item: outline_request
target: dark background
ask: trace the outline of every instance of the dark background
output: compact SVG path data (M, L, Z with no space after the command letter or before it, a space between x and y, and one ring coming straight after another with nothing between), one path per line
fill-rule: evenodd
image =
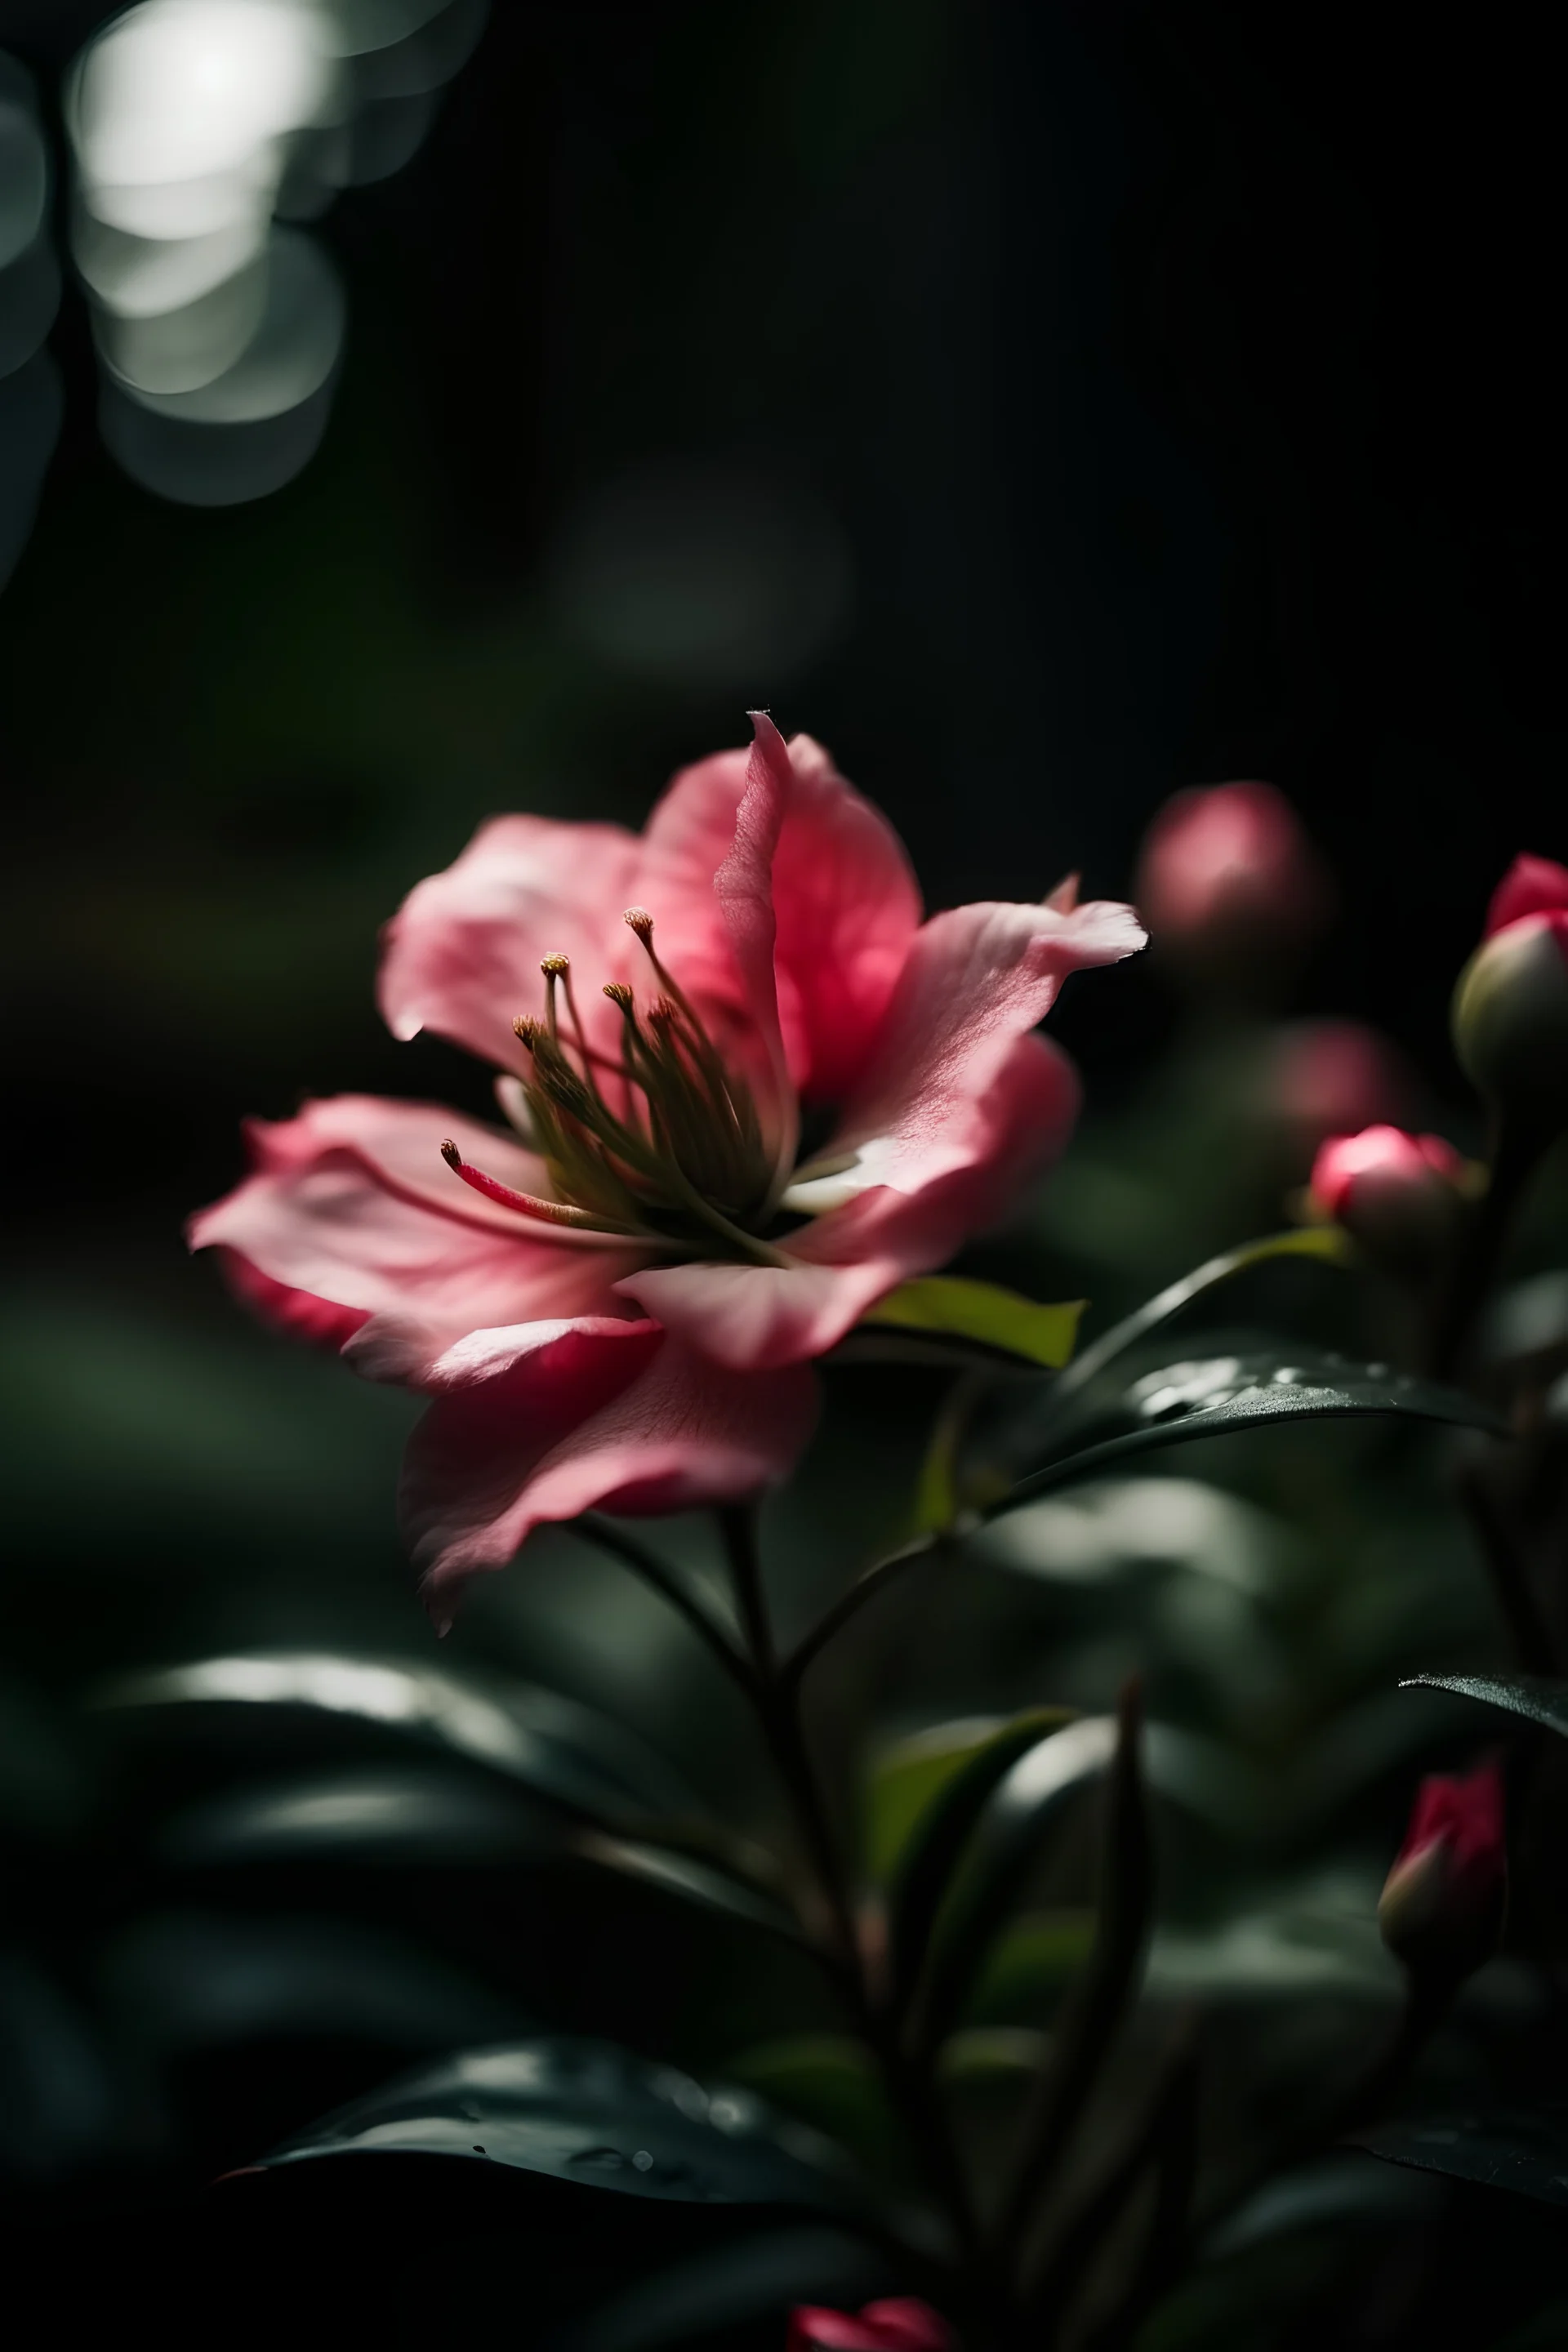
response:
M344 195L321 226L349 291L348 359L323 447L299 480L255 506L205 512L159 503L120 475L97 436L95 366L80 299L68 289L53 341L65 419L29 542L0 602L0 750L11 793L1 935L10 1064L6 1640L27 1773L60 1821L98 1820L55 1716L101 1672L227 1642L424 1643L390 1521L401 1406L251 1331L179 1243L182 1216L233 1181L242 1113L285 1114L302 1092L381 1088L482 1102L484 1080L433 1042L394 1047L371 1007L374 926L489 813L510 806L638 821L675 765L742 737L749 703L820 736L904 832L933 903L1040 893L1072 866L1093 895L1124 895L1147 818L1177 786L1259 774L1289 793L1338 875L1342 908L1300 1003L1390 1028L1440 1097L1450 1089L1446 1000L1492 884L1517 849L1562 854L1559 89L1545 15L1050 5L1048 0L801 0L792 6L499 3L423 150L396 179ZM94 1860L50 1864L41 1935L75 2001L157 2009L147 1984L210 1966L176 1887L158 1931L128 1926L139 1863L110 1825ZM147 2123L148 2178L193 2181L387 2069L338 2019L308 2064L266 2041L197 2079L173 2139ZM592 1662L544 1571L533 1615L487 1596L477 1644L633 1707L653 1621L634 1612ZM1107 1099L1153 1055L1172 1021L1155 973L1069 993L1058 1025ZM58 0L0 0L0 41L36 73L57 137L59 72L106 12ZM593 1911L540 1965L593 2010ZM594 562L632 581L633 646L595 626ZM121 2146L94 2174L116 2213L138 2158ZM503 2030L511 2012L475 2010L457 2035ZM628 2038L658 2024L658 1968Z

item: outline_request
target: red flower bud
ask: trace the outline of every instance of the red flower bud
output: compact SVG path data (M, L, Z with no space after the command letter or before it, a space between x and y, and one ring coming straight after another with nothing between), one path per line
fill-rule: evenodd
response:
M825 2307L797 2306L792 2314L786 2352L957 2352L957 2339L940 2315L926 2304L912 2298L894 2298L868 2304L856 2316Z
M1406 1836L1386 1880L1377 1912L1384 1942L1415 1977L1435 1983L1457 1984L1479 1969L1499 1948L1506 1913L1507 1884L1502 1775L1498 1762L1489 1760L1467 1778L1431 1776L1421 1782Z
M1529 915L1568 910L1568 867L1551 860L1522 854L1516 858L1494 893L1488 908L1483 936L1488 940L1510 924Z
M1568 869L1544 859L1521 856L1500 885L1489 909L1486 936L1460 975L1453 1002L1452 1026L1458 1058L1475 1086L1506 1115L1548 1137L1568 1124Z
M1176 794L1156 815L1146 835L1140 861L1136 897L1157 946L1197 971L1232 978L1276 962L1320 928L1331 897L1326 874L1285 796L1266 782L1239 782Z
M1330 1139L1319 1150L1312 1170L1310 1192L1323 1214L1341 1224L1373 1260L1394 1272L1416 1275L1426 1273L1452 1244L1460 1218L1466 1162L1446 1140L1434 1135L1413 1135L1387 1124Z

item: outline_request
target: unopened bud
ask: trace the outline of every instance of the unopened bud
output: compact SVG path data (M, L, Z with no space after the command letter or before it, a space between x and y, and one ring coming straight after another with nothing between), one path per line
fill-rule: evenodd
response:
M821 2306L796 2306L791 2315L786 2352L957 2352L957 2339L945 2321L929 2305L912 2298L889 2298L865 2305L857 2315Z
M1384 1942L1415 1979L1436 1987L1457 1986L1493 1957L1500 1942L1508 1905L1502 1774L1493 1759L1465 1778L1429 1776L1420 1785L1405 1840L1389 1873L1377 1910Z
M1374 1262L1392 1273L1416 1277L1426 1276L1452 1247L1462 1218L1467 1163L1447 1140L1433 1135L1414 1135L1389 1125L1377 1125L1355 1134L1334 1137L1321 1146L1314 1160L1310 1189L1314 1206L1325 1217L1340 1224Z
M1568 869L1543 858L1520 857L1500 885L1489 910L1487 935L1459 977L1453 1003L1452 1025L1458 1059L1475 1086L1506 1115L1550 1136L1568 1125Z
M1199 977L1235 983L1276 965L1318 930L1331 900L1327 876L1288 801L1269 783L1241 782L1177 793L1156 815L1145 837L1139 866L1136 896L1156 949Z

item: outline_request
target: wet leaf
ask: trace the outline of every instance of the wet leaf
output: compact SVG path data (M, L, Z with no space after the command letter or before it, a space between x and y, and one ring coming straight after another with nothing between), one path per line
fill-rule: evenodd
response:
M752 2092L730 2086L710 2088L674 2068L650 2063L607 2042L546 2035L446 2057L333 2114L267 2155L263 2168L342 2156L437 2155L469 2163L491 2163L628 2196L689 2203L766 2203L843 2212L862 2204L864 2193L853 2169L830 2145L803 2125L777 2115Z
M900 2137L888 2105L876 2063L863 2043L847 2035L815 2033L785 2037L754 2046L726 2061L726 2077L757 2092L777 2107L805 2121L849 2150L868 2168L882 2173L900 2169Z
M1520 2194L1556 2205L1568 2206L1568 2105L1543 2102L1538 2105L1473 2108L1423 2121L1393 2123L1357 2137L1357 2144L1386 2161Z
M517 1784L575 1818L621 1828L645 1828L659 1812L696 1811L698 1803L672 1767L624 1727L575 1701L536 1685L471 1675L405 1660L313 1653L252 1653L213 1657L125 1677L100 1694L99 1706L113 1711L237 1710L250 1707L376 1727L383 1735L456 1756Z
M1402 1680L1401 1689L1423 1687L1471 1698L1568 1737L1568 1683L1533 1676L1461 1674L1420 1674Z
M1009 1512L1037 1495L1132 1454L1208 1436L1310 1419L1385 1416L1424 1420L1501 1432L1504 1425L1494 1411L1468 1395L1376 1365L1364 1365L1310 1349L1289 1354L1262 1351L1187 1360L1142 1373L1108 1397L1100 1397L1056 1430L1050 1456L987 1508L988 1518Z
M890 1328L936 1339L963 1343L982 1353L1019 1360L1045 1369L1059 1369L1071 1359L1085 1300L1045 1305L989 1283L954 1276L931 1276L906 1282L866 1313L861 1326Z
M894 1769L887 1777L901 1783L901 1797L919 1791L915 1811L887 1870L889 1947L894 1982L907 1991L913 1985L928 1948L932 1926L975 1824L995 1789L1021 1757L1061 1730L1072 1719L1068 1709L1039 1709L1000 1723L940 1727L903 1745L903 1773Z

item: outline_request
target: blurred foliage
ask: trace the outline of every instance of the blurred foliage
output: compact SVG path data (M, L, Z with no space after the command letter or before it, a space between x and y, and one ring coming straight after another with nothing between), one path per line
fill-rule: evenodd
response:
M791 715L830 740L921 852L933 898L1045 887L1081 856L1117 886L1155 801L1193 771L1278 753L1320 802L1346 874L1329 996L1403 1006L1447 1129L1468 1146L1476 1122L1433 1049L1454 961L1505 827L1522 822L1509 778L1542 756L1527 566L1472 526L1519 626L1476 626L1458 590L1434 652L1437 526L1411 528L1396 489L1363 643L1268 642L1256 533L1291 540L1302 487L1288 433L1254 522L1274 412L1232 464L1228 400L1247 366L1297 381L1280 316L1341 317L1316 275L1239 257L1247 336L1211 335L1220 458L1161 460L1170 422L1136 404L1139 306L1184 309L1182 223L1235 215L1280 130L1274 82L1219 41L1218 82L1160 100L1163 34L1128 58L1078 52L1068 13L977 62L960 9L506 11L417 172L333 224L354 293L350 372L321 457L277 499L216 519L163 509L97 454L79 320L61 329L65 438L0 629L5 752L17 788L0 942L19 1090L28 1098L4 1310L6 1665L0 1679L0 2167L64 2326L155 2309L165 2333L420 2342L458 2322L579 2351L705 2340L777 2346L793 2299L847 2304L911 2284L885 2250L780 2198L759 2210L616 2197L531 2165L325 2153L207 2187L388 2084L419 2084L416 2118L456 2120L455 2053L608 2037L715 2100L755 2096L909 2191L907 2151L798 1943L779 1928L778 1804L735 1692L643 1587L569 1531L477 1591L437 1664L391 1520L407 1405L250 1328L189 1264L180 1218L230 1181L246 1111L279 1112L302 1089L381 1088L462 1098L477 1081L437 1043L395 1047L370 1000L375 926L495 808L637 817L678 761L734 739L749 695L776 690L763 647L742 676L619 667L570 614L550 553L580 500L650 454L758 454L840 517L852 551L852 619L786 677ZM1450 1680L1508 1664L1504 1637L1448 1485L1468 1436L1409 1417L1227 1432L1203 1399L1258 1392L1254 1370L1412 1359L1408 1303L1310 1254L1259 1264L1125 1370L1204 1418L1203 1446L1139 1454L1171 1424L1112 1434L1094 1475L938 1548L876 1601L812 1670L812 1731L863 1833L870 1927L919 1893L919 1856L983 1822L994 1875L960 1916L944 2077L977 2171L992 2171L1086 1958L1095 1892L1093 1775L1038 1790L1008 1776L1101 1723L1131 1671L1144 1676L1159 1894L1142 2010L1087 2122L1086 2176L1142 2094L1173 2016L1195 2003L1205 2069L1205 2175L1231 2205L1145 2352L1443 2340L1515 2351L1562 2341L1560 2238L1540 2195L1509 2198L1352 2152L1244 2186L1327 2079L1370 2048L1398 1995L1372 1923L1377 1888L1421 1769L1467 1761L1491 1735ZM961 1270L1041 1300L1088 1300L1089 1346L1213 1253L1275 1231L1306 1176L1267 1075L1284 1034L1258 1006L1200 1016L1163 992L1157 963L1063 1024L1091 1072L1079 1138L1037 1207ZM908 1534L946 1383L931 1368L847 1363L830 1374L830 1412L802 1479L770 1508L768 1568L787 1634ZM1016 299L1017 277L1044 268L1015 198L1025 158L1048 148L1078 209L1100 214L1099 279L1168 214L1173 243L1109 320L1082 256L1050 280L1079 366L1067 426L1097 406L1121 431L1043 492L1039 384L986 304ZM1415 2084L1419 2114L1497 2116L1568 2072L1560 1988L1521 1941L1468 1991ZM1546 1173L1490 1338L1497 1383L1527 1360L1542 1392L1568 1349L1562 1307L1564 1185ZM1117 179L1106 89L1222 115L1238 78L1247 167ZM1389 611L1409 607L1395 679L1446 671L1456 700L1418 722L1412 697L1334 732L1343 681L1387 665ZM1035 1433L1049 1382L987 1389L973 1425L973 1465ZM1394 980L1384 918L1390 856L1432 906ZM708 1528L658 1532L681 1574L716 1583ZM1309 374L1304 446L1337 409ZM1322 142L1287 122L1285 178ZM1031 603L1048 533L1061 582Z

